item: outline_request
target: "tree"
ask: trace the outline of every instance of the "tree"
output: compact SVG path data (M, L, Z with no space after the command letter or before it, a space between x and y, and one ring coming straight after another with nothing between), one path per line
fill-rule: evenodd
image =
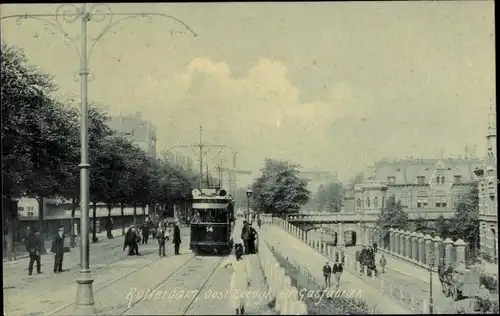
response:
M285 161L280 161L266 158L264 167L261 169L262 175L253 183L252 188L253 193L251 205L253 209L264 213L279 214L294 213L299 211L301 207L309 201L310 193L307 188L307 181L303 180L298 177L298 166Z
M417 232L423 233L427 233L429 230L429 224L427 220L424 217L420 216L414 220L414 230Z
M450 236L451 229L451 225L449 221L445 219L443 215L439 215L436 219L435 224L435 234L440 237L442 238L446 238L446 236Z
M27 66L27 59L21 50L1 42L1 86L2 138L2 162L3 166L2 211L3 218L6 225L4 232L6 231L8 260L12 260L13 238L17 217L17 207L13 200L35 190L35 185L40 189L45 187L41 182L46 182L46 188L52 191L54 182L49 178L34 178L34 174L39 175L41 170L46 171L50 164L55 162L46 154L57 141L48 137L46 141L41 137L55 126L50 120L54 118L59 122L53 100L49 96L56 88L50 76L34 66ZM57 137L57 135L48 133L52 136Z
M388 198L386 205L382 209L377 220L376 224L380 229L380 233L382 238L386 239L389 233L390 228L408 230L408 220L409 222L408 214L404 210L400 200L396 201L394 194Z
M476 186L472 186L468 191L461 195L455 206L455 210L451 222L450 232L451 238L455 240L460 239L464 240L472 250L478 249L479 245L479 202L478 189Z

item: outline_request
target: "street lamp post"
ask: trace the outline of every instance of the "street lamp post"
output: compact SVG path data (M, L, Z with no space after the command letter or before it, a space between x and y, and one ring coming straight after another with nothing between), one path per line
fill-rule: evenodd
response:
M429 282L430 286L429 291L429 314L433 314L433 272L434 260L434 256L431 254L430 253L428 269L429 275Z
M88 61L95 46L104 35L108 31L121 22L138 17L146 17L151 21L153 16L168 18L184 26L187 31L197 37L195 32L183 22L175 17L160 13L113 13L110 6L102 3L94 4L88 8L84 2L80 8L72 4L62 4L56 10L55 14L31 14L13 15L0 17L0 20L15 18L20 25L23 20L32 19L44 21L46 27L51 26L60 32L70 42L77 52L80 62L80 68L78 72L80 78L81 100L81 119L80 132L81 160L78 166L80 171L80 207L81 211L80 230L81 234L80 261L80 276L77 281L78 286L77 291L75 315L95 315L95 310L93 292L93 280L89 264L89 178L88 127L88 79L89 73ZM96 38L87 34L87 23L92 22L106 22L105 26ZM63 23L73 23L80 20L80 34L76 36L70 36L63 27ZM80 50L72 41L80 39ZM113 21L114 16L121 16L119 20ZM89 38L91 43L90 50L88 46Z
M246 190L247 200L247 210L246 219L248 223L250 220L250 199L253 193L251 189L250 188Z

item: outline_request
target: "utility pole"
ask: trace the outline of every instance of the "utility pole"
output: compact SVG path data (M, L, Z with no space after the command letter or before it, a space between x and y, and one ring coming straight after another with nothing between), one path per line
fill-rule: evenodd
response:
M207 154L210 150L210 148L219 148L223 149L225 148L230 149L233 153L233 161L235 161L237 152L234 148L226 145L221 145L217 144L217 145L208 144L203 142L203 128L204 127L200 126L200 134L199 143L194 142L190 145L177 145L168 149L163 153L165 154L172 150L176 148L186 147L190 147L195 154L199 155L199 167L200 177L199 181L200 191L203 187L204 178L203 165L203 156ZM208 177L208 170L207 172L207 179Z
M200 137L199 148L199 152L200 158L199 156L200 162L200 191L203 187L203 128L204 127L200 126Z

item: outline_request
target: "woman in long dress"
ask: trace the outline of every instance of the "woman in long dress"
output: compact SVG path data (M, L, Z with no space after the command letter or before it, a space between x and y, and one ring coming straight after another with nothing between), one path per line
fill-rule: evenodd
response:
M248 261L248 258L243 257L243 245L239 243L235 245L235 255L228 258L222 265L225 268L232 265L233 272L230 283L230 306L236 311L236 315L243 315L245 311L245 306L247 302L247 295L251 278L251 267Z

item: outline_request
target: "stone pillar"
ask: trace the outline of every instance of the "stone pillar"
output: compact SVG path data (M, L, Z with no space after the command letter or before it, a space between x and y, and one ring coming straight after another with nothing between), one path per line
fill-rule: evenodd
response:
M421 232L417 235L418 251L418 258L416 258L420 263L425 264L425 256L426 250L424 236Z
M457 263L461 263L465 264L466 257L465 254L465 249L467 245L462 239L458 239L454 244L456 248L456 253Z
M444 243L445 247L445 263L448 264L453 265L452 258L452 252L454 244L453 242L450 238L446 238L443 243Z
M406 233L405 231L405 257L407 258L411 258L412 249L411 240L411 232L407 231Z
M395 229L391 228L389 230L389 245L386 245L386 249L390 251L388 252L394 252L394 230Z
M441 251L440 246L442 242L442 239L438 236L437 236L433 239L434 249L434 259L432 263L433 265L437 267L439 264L442 256L441 255Z
M433 249L433 241L432 237L428 234L427 233L424 237L425 250L424 255L425 256L424 260L424 264L428 265L432 264L429 259L432 256L434 256Z
M412 232L410 236L411 238L411 256L410 256L412 260L418 261L418 255L419 247L417 234L416 232Z
M344 231L342 223L338 223L337 243L337 247L343 247L345 246L344 235Z
M394 248L393 253L398 254L399 254L399 248L400 250L399 241L399 234L401 233L397 229L393 231L394 235Z
M400 231L400 238L399 240L400 244L400 248L399 253L401 256L405 256L406 254L405 250L406 248L406 241L405 236L406 238L405 231L401 230Z

